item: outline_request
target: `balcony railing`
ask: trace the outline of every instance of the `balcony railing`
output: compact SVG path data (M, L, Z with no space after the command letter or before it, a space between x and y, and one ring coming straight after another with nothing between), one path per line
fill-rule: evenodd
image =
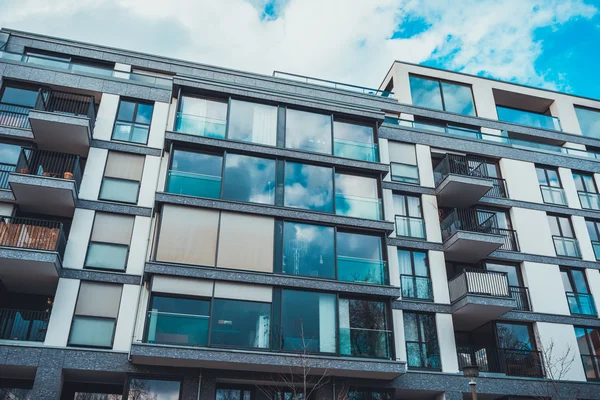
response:
M568 302L571 314L575 315L590 316L597 316L597 312L593 296L587 293L582 293L566 292L566 295Z
M16 165L14 164L0 163L0 189L9 189L10 187L8 182L9 174L15 172L16 168Z
M43 342L45 339L47 328L50 316L50 312L42 311L19 310L9 309L0 309L0 339L5 340L28 341Z
M577 157L597 159L600 160L600 153L581 150L543 143L530 141L509 137L506 129L499 135L483 133L476 129L472 129L453 126L449 124L437 124L425 122L418 122L387 117L384 122L396 125L419 129L440 134L480 141L484 141L493 144L528 150L533 148L537 151L549 153L559 153Z
M540 185L542 196L544 203L557 205L566 206L567 204L566 196L563 188L555 187L544 185Z
M479 177L484 178L488 177L487 167L485 159L478 157L470 157L452 154L447 154L434 169L434 175L436 187L447 176L450 174Z
M595 381L600 380L600 357L593 355L582 355L581 357L587 380L590 381Z
M31 127L28 117L30 108L21 106L4 103L0 103L0 125L5 126L13 127L15 128L30 129Z
M580 204L583 209L600 210L600 194L580 191L578 191L578 195L580 200Z
M493 182L493 186L484 196L490 197L503 198L508 198L508 191L505 179L497 178L488 178Z
M451 302L454 302L469 294L495 297L510 298L511 294L509 289L507 273L491 271L472 269L466 269L448 281Z
M392 98L394 97L393 92L385 91L359 86L321 79L278 71L274 71L272 76L315 85L323 86L365 94L378 96Z
M162 312L154 311L148 311L147 316L146 323L145 342L149 343L173 345L194 346L206 346L208 342L209 316Z
M391 179L392 181L408 183L413 184L419 184L420 181L418 168L416 165L390 162L391 174Z
M530 300L528 291L528 287L510 286L509 289L510 293L510 297L511 297L515 300L517 305L516 309L522 311L531 311Z
M337 262L338 280L352 282L358 282L378 284L382 285L387 283L387 272L386 262L382 260L367 259L337 255Z
M47 177L74 180L77 189L81 183L82 175L80 159L78 155L69 154L37 149L22 149L17 163L15 172L22 174L28 174Z
M401 282L402 298L409 299L416 299L429 301L433 301L433 296L432 283L430 277L423 277L411 275L401 274L400 278Z
M581 258L581 255L577 239L559 236L552 236L554 244L555 249L557 256L577 258Z
M505 349L493 347L469 346L457 346L459 369L476 364L481 372L502 373L507 375L527 377L544 377L544 369L541 352L529 350Z
M53 90L43 90L38 97L34 108L37 110L71 116L79 116L89 118L90 128L94 126L96 117L95 112L95 101L93 96L84 95L80 94Z
M506 122L538 128L561 131L561 126L559 118L543 114L516 109L499 106L496 106L499 120Z
M381 220L383 215L382 208L382 202L380 199L367 197L353 196L341 193L336 193L335 197L336 207L335 205L337 215L342 215L352 217L376 220Z
M207 137L211 138L224 139L226 134L227 121L226 120L200 116L179 112L176 114L175 127L175 132L198 136Z
M206 175L182 171L170 170L167 175L166 192L171 193L197 197L216 198L220 198L221 184L222 179L220 176Z
M409 237L421 239L425 239L426 235L424 221L422 218L412 217L399 215L395 215L395 220L396 236Z
M57 251L62 258L64 253L66 242L62 224L57 222L15 217L0 216L0 246L5 247L49 251Z
M334 155L340 157L363 161L378 162L379 160L378 154L379 153L377 144L373 143L352 141L352 140L338 138L334 138Z
M514 230L499 228L498 229L499 234L503 237L504 241L502 245L498 250L515 251L519 251L519 247L517 237L517 232Z
M367 329L361 328L340 328L339 336L340 344L340 354L355 357L362 357L384 359L391 359L391 344L394 339L392 331L386 330Z

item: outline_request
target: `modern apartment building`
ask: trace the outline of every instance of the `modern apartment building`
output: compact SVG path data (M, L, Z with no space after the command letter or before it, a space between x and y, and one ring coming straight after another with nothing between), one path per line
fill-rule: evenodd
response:
M261 400L384 400L407 399L455 400L472 398L464 367L478 366L477 391L482 399L551 398L600 399L600 168L600 101L398 62L393 64L379 89L369 89L278 72L266 76L5 29L0 35L0 399Z

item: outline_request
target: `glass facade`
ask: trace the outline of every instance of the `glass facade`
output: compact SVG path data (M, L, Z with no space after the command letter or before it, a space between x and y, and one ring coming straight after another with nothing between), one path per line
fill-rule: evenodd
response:
M177 400L180 398L181 382L169 380L146 379L140 378L130 378L127 390L127 400Z
M536 166L536 172L544 203L560 205L567 205L566 197L558 174L558 170L555 168Z
M600 111L575 106L575 110L581 131L584 136L592 137L596 138L600 138Z
M327 167L322 167L291 162L285 162L285 171L284 204L287 207L299 208L330 213L333 212L333 176L332 169Z
M600 196L598 193L593 174L589 173L573 172L572 174L582 209L600 210Z
M587 380L600 380L600 331L598 328L590 327L575 327L575 333L579 350L581 357Z
M119 179L115 178L104 177L101 186L98 199L103 200L113 201L136 204L137 202L140 184L138 181Z
M404 250L398 249L397 253L400 271L400 276L402 295L403 298L428 300L433 300L433 293L427 256L426 252Z
M427 313L403 312L404 322L404 328L408 365L410 368L425 369L440 369L441 365L440 352L437 337L437 333L435 319L435 315Z
M382 238L378 236L367 235L343 232L338 232L336 237L337 255L337 267L338 279L344 281L383 284L387 283L386 264L383 259L382 248Z
M254 103L236 100L231 100L229 123L227 134L228 139L267 145L275 146L277 138L277 107L273 106Z
M319 153L332 154L332 116L328 114L320 114L290 109L286 109L286 116L285 148L288 148Z
M417 196L413 196L400 194L394 194L393 197L395 216L396 235L423 239L425 238L425 228L421 206L421 198Z
M335 231L333 227L313 225L285 221L283 227L283 272L287 274L297 275L301 275L332 279L335 278L335 267L336 263L334 250L335 237Z
M586 218L586 226L590 237L596 260L600 260L600 221L591 220Z
M88 268L94 268L119 271L125 271L129 249L127 245L116 244L110 243L90 242L84 266Z
M334 155L341 157L365 161L378 162L378 154L377 147L374 142L374 130L373 126L362 125L346 122L334 121Z
M112 347L113 340L116 321L114 318L108 318L85 316L74 316L68 346L100 347L103 348L108 348Z
M237 300L219 299L215 299L213 305L211 327L211 345L218 346L226 346L256 348L269 348L271 303L263 303Z
M146 325L146 339L147 343L194 346L205 346L208 342L208 338L210 307L210 300L185 298L158 295L154 295L152 299Z
M183 95L180 101L174 129L176 132L199 136L224 139L225 135L227 123L227 110L228 106L226 101L204 98L195 97L187 95Z
M378 195L378 185L376 179L352 175L342 174L335 173L335 204L336 214L341 215L361 218L378 220L382 218L382 211L381 202Z
M558 256L573 257L580 257L579 245L574 233L569 217L556 215L547 215L553 240L556 253Z
M412 103L417 106L441 110L466 115L476 115L472 92L470 86L461 84L410 75L410 86L412 99Z
M174 149L171 158L171 167L168 174L165 190L170 193L199 197L219 198L221 190L221 180L223 165L223 157L219 155Z
M118 109L117 116L113 132L112 139L116 140L143 144L147 144L149 132L153 111L153 104L125 100L121 100Z
M227 154L225 160L223 192L222 196L224 199L256 203L269 204L274 204L275 196L275 160L235 154Z
M393 339L390 331L387 326L387 313L386 304L382 302L341 298L339 301L339 311L340 331L339 335L340 347L340 354L358 357L381 358L390 358L390 344Z

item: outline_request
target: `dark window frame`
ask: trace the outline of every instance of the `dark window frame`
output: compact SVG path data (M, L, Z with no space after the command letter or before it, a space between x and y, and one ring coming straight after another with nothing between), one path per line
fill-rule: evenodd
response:
M578 294L591 294L590 290L590 286L584 269L571 267L561 266L559 269L561 273L565 273L572 289L572 292ZM579 292L573 274L574 271L577 271L581 273L586 290L586 292ZM567 292L566 287L564 292Z
M113 127L111 134L111 141L126 143L131 143L141 145L147 145L150 137L152 123L152 119L154 115L155 102L136 99L125 97L121 97L116 111ZM115 132L116 127L118 122L131 124L132 125L140 125L147 126L148 130L148 134L144 143L140 142L136 142L129 140L120 140L114 138ZM135 104L133 112L133 121L118 120L118 116L121 109L122 102L129 102ZM150 117L150 121L148 124L144 123L140 123L136 122L136 118L138 114L138 108L140 104L152 106L152 113Z
M539 170L543 171L545 179L547 183L546 184L538 183L539 186L544 186L564 189L563 187L561 178L558 169L558 167L542 165L535 164L536 174L536 178L537 176L537 171ZM548 171L552 171L556 173L557 178L559 186L554 186L550 185L550 180L548 176Z
M134 204L132 205L138 204L141 185L141 181L119 178L109 177L103 176L101 183L98 199L104 201L111 202L119 204ZM135 201L130 201L116 200L104 197L101 195L104 184L107 179L109 180L118 181L129 182L133 182L137 183L136 197Z
M466 87L470 89L474 113L474 117L478 116L477 108L473 92L473 88L472 84L465 83L439 78L417 74L409 73L409 88L410 86L410 77L432 81L438 83L439 87L442 106L443 109L441 111L459 115L469 115L467 114L460 114L449 111L447 111L446 106L446 102L444 97L444 93L442 83L458 86ZM417 107L421 107L412 103L412 91L411 93L411 104Z
M523 350L521 349L512 349L500 347L500 337L498 334L498 324L525 326L527 327L529 339L529 343L531 346L531 350L528 351L537 352L537 346L536 337L534 333L532 323L512 321L494 321L493 325L494 331L495 344L498 349L517 350Z
M423 241L427 241L427 232L425 220L424 215L423 206L422 195L418 194L411 194L403 192L393 192L391 196L403 196L404 198L403 202L407 213L407 215L397 214L394 208L394 225L396 225L395 217L398 216L409 218L419 219L422 221L423 229L423 237L398 235L398 233L396 230L396 226L393 227L397 236L405 238L410 238ZM415 217L408 215L409 207L407 197L419 198L419 210L422 217ZM392 200L392 207L394 202ZM410 223L408 226L410 227Z
M417 340L419 341L410 341L406 340L406 333L405 336L405 344L407 356L407 367L408 365L408 354L409 352L407 344L410 343L415 343L420 346L424 344L429 348L435 343L437 348L438 352L437 356L439 359L440 366L438 368L418 367L408 367L411 369L415 370L438 371L442 371L441 354L437 329L436 313L413 311L405 311L403 315L410 314L415 315L416 318L417 336L419 339L423 336L427 337L428 334L422 335L421 326L421 316L425 315L431 318L434 334L435 332L435 341L431 338L425 341Z
M429 254L428 250L424 250L411 248L398 247L396 251L405 251L410 253L411 270L411 274L403 274L399 264L400 288L401 286L402 299L416 300L423 301L433 302L434 298L432 282L431 275L431 269L429 263ZM404 295L402 284L402 276L412 276L413 278L424 278L428 279L431 292L431 298L429 299L424 298L416 296L414 297L409 297ZM424 262L427 270L427 276L416 275L415 264L415 253L425 254ZM414 284L413 290L415 294L418 292L416 283L416 279L415 279Z
M166 376L162 375L154 374L148 374L144 375L138 374L128 374L125 382L122 400L128 400L129 392L132 379L145 380L153 380L164 381L179 382L180 386L179 395L178 400L182 400L184 383L184 377L175 377L171 375Z
M581 185L584 189L583 191L577 190L579 192L595 194L598 194L598 189L594 178L594 174L590 172L576 171L572 171L572 174L575 181L579 180L581 181ZM591 177L591 179L593 187L593 191L589 191L586 184L585 185L585 181L583 178L584 176Z
M125 245L117 243L104 242L96 241L92 241L92 236L95 222L98 211L95 211L92 223L92 228L89 235L87 248L83 266L84 269L93 270L103 271L122 272L127 272L128 260L130 254L131 246L131 242L133 238L133 234L135 226L135 217L134 220L134 226L133 226L129 245ZM86 265L89 252L91 244L96 243L115 246L116 247L127 247L127 254L125 258L125 265L123 271L118 270L114 269L110 269L95 267L90 267ZM118 213L108 213L111 214L115 214L123 216L131 217L133 215Z
M114 342L119 314L118 316L118 312L115 318L93 316L85 315L81 315L73 314L70 327L68 338L67 347L81 348L104 349L112 349L114 345ZM89 319L100 320L109 320L114 321L112 336L110 342L111 342L110 346L98 346L90 345L72 344L71 339L74 323L77 318ZM79 290L78 295L79 297Z

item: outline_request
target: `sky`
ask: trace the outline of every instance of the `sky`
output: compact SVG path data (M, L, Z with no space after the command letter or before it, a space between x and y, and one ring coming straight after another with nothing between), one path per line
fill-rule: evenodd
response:
M277 70L369 87L378 87L394 60L404 61L473 74L600 99L600 80L597 75L600 58L600 0L52 0L0 0L0 26L110 46L269 75Z

